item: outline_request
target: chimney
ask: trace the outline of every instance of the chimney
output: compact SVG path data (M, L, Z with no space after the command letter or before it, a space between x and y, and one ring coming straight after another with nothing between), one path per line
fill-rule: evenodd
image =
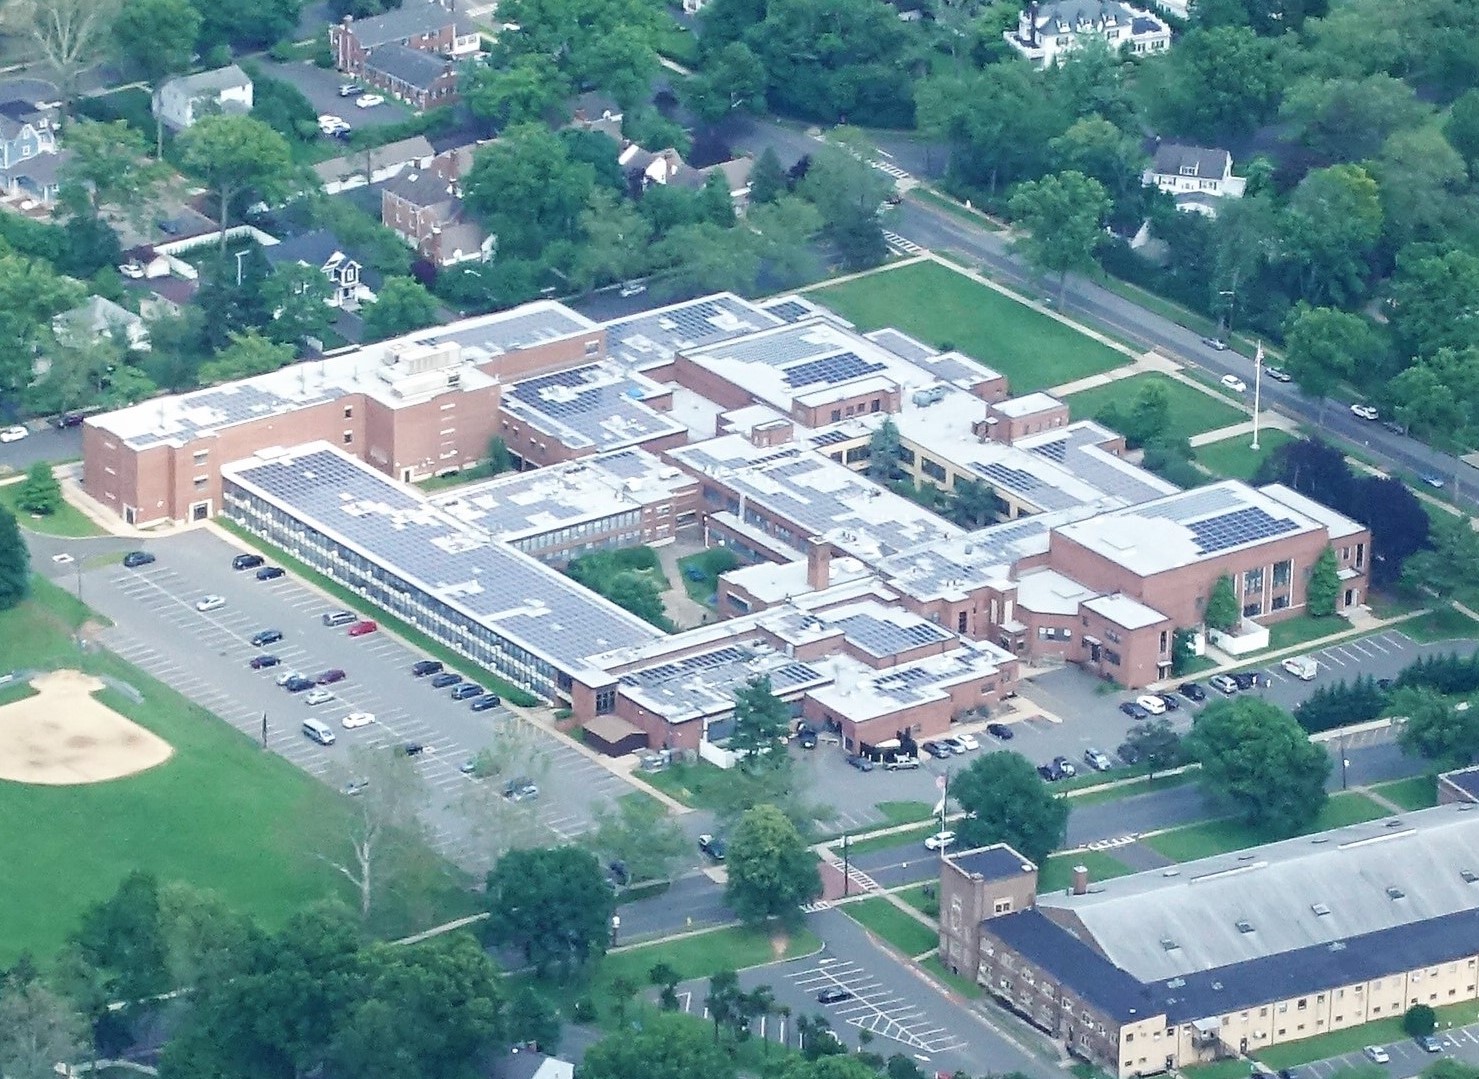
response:
M1086 866L1080 864L1073 867L1072 874L1072 895L1081 896L1087 894L1089 886L1089 872Z
M1028 7L1029 23L1030 46L1034 48L1038 47L1038 8L1036 0L1032 0Z
M807 582L810 590L819 591L828 587L830 574L831 544L819 537L811 537L808 541L807 564Z

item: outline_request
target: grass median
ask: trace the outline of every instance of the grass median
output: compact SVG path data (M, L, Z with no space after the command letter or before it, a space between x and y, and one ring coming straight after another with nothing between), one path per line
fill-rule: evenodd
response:
M49 515L35 515L18 507L17 501L24 486L24 481L0 486L0 504L14 514L22 528L34 532L64 538L83 538L104 536L105 532L83 513L64 499L60 501L55 512Z
M849 917L908 957L919 955L936 947L938 943L938 932L899 908L887 899L879 897L843 905L840 909Z
M1093 419L1110 404L1115 405L1122 416L1128 415L1136 398L1147 386L1156 385L1165 389L1169 405L1169 416L1163 434L1174 439L1184 438L1247 421L1250 417L1240 409L1181 381L1156 372L1152 372L1121 379L1072 394L1066 398L1073 420Z
M1238 820L1229 818L1174 829L1143 840L1154 849L1174 862L1185 862L1269 843L1287 837L1270 835L1259 831ZM1317 818L1298 834L1310 834L1376 819L1390 814L1387 808L1359 792L1347 791L1330 796Z

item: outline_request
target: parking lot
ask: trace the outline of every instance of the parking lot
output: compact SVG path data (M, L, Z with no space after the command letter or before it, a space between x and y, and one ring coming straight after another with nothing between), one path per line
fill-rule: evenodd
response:
M919 991L903 995L896 987L886 985L860 963L826 955L818 959L815 965L787 975L793 985L816 1000L827 990L848 994L842 1000L816 1005L836 1028L845 1024L897 1042L909 1049L936 1055L965 1045L964 1039L940 1026L926 1006L930 1003Z
M1410 1038L1381 1046L1391 1059L1384 1065L1374 1064L1361 1050L1292 1068L1294 1079L1330 1079L1338 1073L1352 1068L1382 1072L1394 1077L1415 1076L1437 1060L1452 1056L1471 1064L1479 1064L1479 1024L1436 1031L1436 1036L1444 1047L1440 1054L1431 1054L1423 1050Z
M385 126L407 120L413 114L407 107L387 96L383 104L369 108L356 108L355 97L339 97L338 88L341 84L351 81L348 76L331 69L322 69L308 62L281 63L264 59L260 62L267 75L292 84L311 102L317 115L336 115L344 119L354 128ZM367 86L366 92L381 92Z
M143 544L159 561L136 569L125 569L115 555L82 557L82 598L115 623L98 636L105 646L186 695L254 739L261 738L265 720L267 747L313 774L341 783L351 748L423 746L415 761L431 795L426 817L441 851L471 866L483 861L455 804L477 783L503 784L510 777L525 773L541 787L539 797L518 806L557 838L569 838L590 829L593 814L610 800L632 791L629 784L560 739L500 708L478 713L409 673L420 654L381 631L351 639L343 628L324 627L321 615L340 606L290 576L260 582L253 571L233 571L229 563L239 550L212 533L199 530ZM292 669L311 677L333 667L346 671L346 679L329 687L334 699L313 707L276 685L278 676ZM478 781L459 769L478 752L492 745L505 756L498 777ZM332 726L336 744L322 747L302 735L301 723L311 716ZM59 565L38 559L65 587L74 588L76 563ZM283 631L284 639L259 650L250 643L251 635L267 627ZM351 731L342 728L343 717L354 710L374 713L374 723ZM266 651L281 658L281 666L252 671L248 661ZM224 608L199 612L195 602L207 592L225 597Z

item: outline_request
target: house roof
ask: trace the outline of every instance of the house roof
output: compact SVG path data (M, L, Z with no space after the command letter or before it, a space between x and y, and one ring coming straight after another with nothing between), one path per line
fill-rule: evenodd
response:
M317 268L323 268L338 256L361 264L361 280L372 289L378 286L379 275L366 267L365 262L351 251L329 230L317 230L284 241L279 244L264 248L264 254L270 264L275 267L291 263L301 263Z
M491 1079L555 1079L573 1074L573 1064L536 1051L514 1049L494 1061L488 1070Z
M1004 880L1016 878L1027 872L1035 870L1035 865L1008 845L999 843L994 845L947 855L945 859L967 874L989 880Z
M372 171L398 164L419 163L434 156L435 152L430 142L424 136L418 135L372 149L367 153L358 153L332 159L314 166L315 175L325 183L335 182L362 172L367 168Z
M54 103L60 98L60 91L56 85L45 80L29 78L0 80L0 103L22 102L33 108L42 103Z
M369 49L427 34L433 34L450 25L457 26L459 31L470 32L450 10L432 0L407 0L402 6L377 16L356 20L346 19L345 24L362 47Z
M1225 150L1162 142L1156 150L1152 167L1154 173L1168 175L1181 175L1186 167L1194 170L1190 175L1206 178L1221 177L1231 170L1231 155Z
M444 258L460 252L467 254L479 251L489 238L489 233L476 222L467 220L458 220L443 226L441 234L441 251Z
M161 89L172 86L182 89L187 95L192 96L245 86L252 86L251 80L239 66L233 64L225 67L190 75L177 77L166 82Z
M418 207L424 208L454 201L451 183L435 172L409 169L385 184L382 191Z
M2 171L7 178L21 178L29 181L38 188L51 187L59 182L59 168L72 154L64 149L56 153L43 153L16 162L9 168Z
M17 100L0 102L0 134L7 139L15 138L28 125L34 128L47 127L55 115L49 110L38 109L33 103Z
M114 326L129 326L142 323L140 317L112 301L100 296L92 295L79 306L57 316L62 323L75 330L83 330L98 334L111 330Z
M417 90L429 90L434 84L449 68L449 61L436 54L420 51L398 44L385 44L375 49L365 61L365 69L403 83Z

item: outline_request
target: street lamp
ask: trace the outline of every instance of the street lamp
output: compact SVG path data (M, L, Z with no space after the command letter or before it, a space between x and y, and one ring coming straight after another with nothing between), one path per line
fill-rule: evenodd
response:
M849 894L849 875L850 871L849 860L849 836L845 833L842 837L843 868L844 878L844 898Z
M1346 791L1348 777L1347 772L1350 762L1346 752L1346 740L1343 736L1340 743L1341 767L1341 785L1342 791Z

